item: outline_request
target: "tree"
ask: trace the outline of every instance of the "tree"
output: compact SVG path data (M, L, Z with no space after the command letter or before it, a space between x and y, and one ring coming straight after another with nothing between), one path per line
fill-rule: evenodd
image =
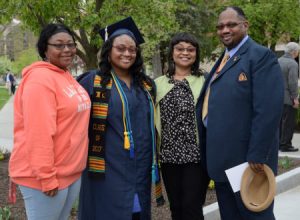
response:
M181 28L184 31L194 34L199 40L202 58L203 59L206 57L210 56L212 52L215 48L219 42L215 36L215 25L217 17L216 7L217 7L219 0L178 0L178 9L176 15Z
M144 56L149 60L156 47L156 42L169 38L168 32L172 32L178 29L175 17L175 6L174 1L170 0L161 1L159 0L147 0L143 1L135 0L117 0L113 1L95 0L34 0L0 0L1 15L0 20L5 21L9 21L13 18L17 18L21 20L24 25L36 33L39 33L42 27L51 22L59 22L65 24L75 31L76 39L80 45L77 51L78 56L86 63L87 70L97 67L97 60L96 55L101 45L101 41L98 33L99 29L128 16L132 14L137 24L145 35L145 39L147 43L144 47Z
M39 58L39 57L35 49L31 48L29 49L23 50L23 51L18 53L14 62L12 62L12 70L16 75L20 75L22 70L24 67L29 65L33 62L38 60Z
M203 60L208 57L211 57L212 54L219 41L217 39L214 33L215 33L214 25L216 20L217 15L215 9L219 1L217 0L175 0L176 10L176 21L180 28L176 31L191 33L197 37L200 45L200 49L201 59ZM156 53L153 59L157 64L160 61L162 67L153 70L156 76L158 70L161 74L161 69L167 69L163 66L167 61L167 53L168 51L169 37L166 41L162 40L158 42L157 49L161 53ZM171 32L170 36L176 33L175 32ZM154 65L159 67L160 65Z
M234 5L238 5L243 8L250 22L250 27L249 32L252 38L258 42L274 50L277 42L283 37L285 37L287 41L291 39L297 39L300 34L300 5L299 0L284 0L286 1L278 0L269 1L263 0L250 0L246 1L242 0L233 0L229 1Z
M2 75L6 74L8 69L10 70L12 65L11 61L6 57L5 56L1 56L0 59L0 75Z

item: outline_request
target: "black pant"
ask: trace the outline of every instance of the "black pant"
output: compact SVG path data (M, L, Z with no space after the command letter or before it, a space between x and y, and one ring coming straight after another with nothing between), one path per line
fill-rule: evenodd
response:
M140 220L140 213L139 212L137 213L133 213L132 216L132 220Z
M170 205L172 220L204 220L203 212L202 208L205 202L207 188L209 180L206 172L200 164L192 163L186 164L161 164L162 175L164 183L168 197Z
M296 121L297 109L296 109L289 105L284 105L283 112L281 120L280 135L280 148L284 148L287 147L292 146L292 141L294 130L296 123Z
M11 94L14 94L15 93L15 89L17 87L13 84L15 83L11 83Z

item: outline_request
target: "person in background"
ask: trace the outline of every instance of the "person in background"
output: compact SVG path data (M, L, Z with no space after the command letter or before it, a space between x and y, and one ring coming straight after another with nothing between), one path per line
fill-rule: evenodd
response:
M192 35L187 33L177 33L173 37L170 42L168 57L168 69L167 74L160 77L155 80L157 90L156 109L157 115L155 124L158 132L158 141L160 148L160 160L162 175L170 205L171 215L173 220L197 220L204 219L202 208L204 204L209 179L201 161L201 155L197 130L197 124L195 111L195 107L201 91L204 81L204 77L199 69L200 55L199 45L196 38Z
M69 28L61 24L48 24L41 32L37 44L37 49L43 61L38 61L23 69L21 82L14 98L14 145L9 164L9 173L11 180L19 186L24 200L28 220L39 220L43 219L60 220L67 220L73 204L79 193L81 180L81 174L85 167L88 148L88 124L91 104L88 94L72 76L68 69L76 53L76 45L73 33Z
M99 70L90 71L80 76L78 80L86 90L91 98L92 104L92 110L89 127L89 151L87 168L83 175L79 201L78 220L151 220L151 175L159 187L159 179L156 155L154 121L155 86L153 81L145 75L140 45L144 41L132 18L128 17L100 31L101 36L105 41L101 49ZM162 203L162 197L158 198Z
M284 101L283 112L281 120L280 141L280 151L285 152L295 152L299 150L299 149L292 146L292 141L294 130L296 123L297 110L299 107L299 99L298 82L298 78L299 70L297 62L294 59L298 57L300 48L299 44L294 42L290 42L286 45L285 54L278 59L282 71L284 82Z
M235 6L225 7L219 15L217 26L217 33L221 41L225 45L225 50L212 69L201 92L197 107L199 137L202 155L206 162L208 174L214 181L219 208L222 220L274 220L273 204L263 211L259 212L252 212L244 206L239 193L234 193L224 171L248 161L251 170L257 173L263 173L264 164L268 165L276 175L277 170L279 139L279 127L283 104L283 82L281 70L274 52L254 42L247 34L249 24L242 9Z
M9 69L5 69L7 70L6 77L5 82L6 80L6 87L8 91L9 95L11 95L11 84L10 79L11 73Z
M9 75L10 87L11 95L14 95L15 94L16 84L16 80L13 73L10 73Z

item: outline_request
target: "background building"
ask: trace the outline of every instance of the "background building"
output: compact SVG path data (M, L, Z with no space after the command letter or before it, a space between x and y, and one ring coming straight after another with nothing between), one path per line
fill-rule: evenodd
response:
M32 32L29 31L22 28L20 22L16 20L13 20L9 25L5 26L1 25L0 28L1 33L0 38L0 57L5 56L12 61L15 61L16 57L20 54L19 53L30 48L35 48L36 41L37 39Z

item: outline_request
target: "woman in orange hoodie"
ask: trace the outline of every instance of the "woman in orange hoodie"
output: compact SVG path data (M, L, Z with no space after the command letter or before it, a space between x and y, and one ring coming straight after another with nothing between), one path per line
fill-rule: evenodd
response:
M66 26L59 24L49 24L41 32L37 45L39 54L43 60L34 63L23 70L22 75L22 81L16 93L14 103L14 147L10 158L9 171L12 181L18 185L24 198L27 216L29 220L44 219L67 219L73 203L79 192L81 180L81 173L86 165L88 137L88 124L90 112L90 100L88 95L85 91L73 78L67 68L71 64L76 52L76 43L72 32Z

